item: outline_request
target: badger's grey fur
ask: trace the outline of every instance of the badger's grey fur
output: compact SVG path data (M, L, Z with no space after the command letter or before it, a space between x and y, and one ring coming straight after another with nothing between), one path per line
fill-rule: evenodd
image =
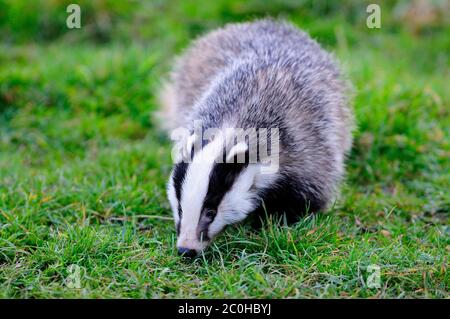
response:
M263 206L269 212L285 212L288 219L294 219L306 211L317 211L326 208L335 196L344 172L344 159L352 144L353 117L348 99L349 85L342 77L335 60L307 35L288 23L269 20L261 20L256 22L228 25L196 40L178 60L169 80L164 87L162 96L163 112L163 124L170 128L187 127L192 133L194 121L200 120L205 128L278 128L280 133L279 171L271 176L261 176L257 170L252 171L257 164L216 164L203 167L190 163L176 163L168 185L168 194L173 210L179 238L178 245L180 252L196 254L207 246L212 238L228 224L243 220L249 213L261 211Z

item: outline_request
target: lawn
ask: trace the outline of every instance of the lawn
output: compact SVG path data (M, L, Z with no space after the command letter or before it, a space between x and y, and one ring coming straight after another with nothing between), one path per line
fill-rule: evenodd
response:
M0 210L0 298L250 298L449 298L450 208L450 24L446 18L417 28L413 18L400 14L408 2L382 2L382 29L367 29L364 1L329 2L325 1L233 1L131 2L127 5L120 1L79 1L82 11L82 29L68 30L65 25L65 4L53 1L20 1L0 0ZM165 183L171 168L170 142L156 127L152 114L158 109L157 92L176 55L197 35L228 22L252 19L268 15L284 18L304 29L336 55L354 86L354 107L358 123L353 150L348 160L348 172L340 198L330 210L304 219L291 227L270 218L260 231L245 224L229 228L204 255L193 261L187 261L177 255L175 230L165 191ZM379 286L368 283L376 272L379 268Z

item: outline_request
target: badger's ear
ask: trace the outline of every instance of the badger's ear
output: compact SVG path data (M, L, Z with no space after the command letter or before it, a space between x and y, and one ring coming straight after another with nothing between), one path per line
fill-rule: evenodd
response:
M226 162L228 163L232 163L234 159L235 155L237 158L237 163L244 163L245 161L245 157L246 153L248 150L248 146L246 142L239 142L230 149L227 153L226 158Z
M176 132L171 135L172 139L175 143L174 147L172 151L172 157L176 163L181 161L186 162L190 162L192 155L192 150L197 138L195 133L191 134L184 132Z
M187 160L191 160L192 155L193 147L196 141L197 137L198 136L194 133L188 137L184 144L184 148L182 149L183 153L183 158Z

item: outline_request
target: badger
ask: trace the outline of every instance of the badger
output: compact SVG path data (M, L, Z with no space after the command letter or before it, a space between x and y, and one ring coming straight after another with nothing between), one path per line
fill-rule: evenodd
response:
M198 256L226 226L240 222L248 217L262 214L281 213L288 222L294 222L303 215L327 209L339 193L338 188L344 174L344 161L351 147L354 118L350 103L351 87L334 58L304 32L288 22L268 19L243 23L229 24L199 38L178 58L172 71L162 87L160 120L162 125L172 133L174 166L167 184L167 194L173 214L177 236L177 249L179 254L188 257ZM206 134L209 130L214 130L213 134Z

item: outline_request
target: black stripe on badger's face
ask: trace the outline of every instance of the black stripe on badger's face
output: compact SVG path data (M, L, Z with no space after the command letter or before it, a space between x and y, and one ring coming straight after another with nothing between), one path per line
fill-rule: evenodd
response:
M179 220L176 226L177 234L179 234L180 230L180 226L182 215L182 208L180 203L181 197L182 185L184 181L188 167L188 163L182 162L176 164L173 171L172 180L174 186L176 199L178 204L178 208L177 206Z
M197 235L199 240L209 240L208 231L209 226L214 220L217 214L218 207L226 193L231 189L236 179L243 170L248 164L244 163L215 163L209 177L209 181L207 193L204 200L201 213L199 219L197 229Z

